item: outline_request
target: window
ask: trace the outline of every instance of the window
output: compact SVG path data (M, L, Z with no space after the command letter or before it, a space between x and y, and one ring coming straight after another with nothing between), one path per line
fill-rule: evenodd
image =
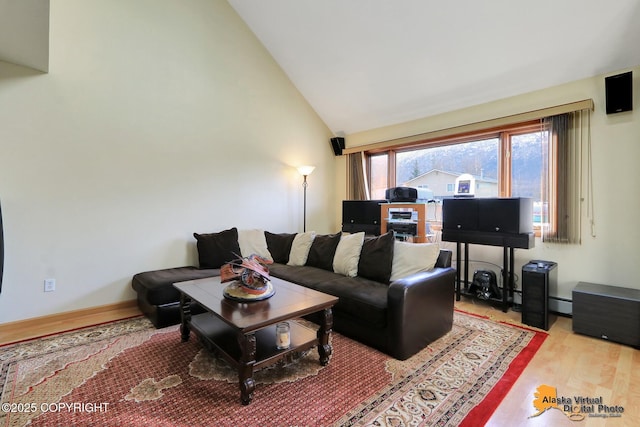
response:
M500 197L530 196L535 200L532 220L537 234L546 242L574 244L581 244L583 219L588 219L593 238L595 234L590 122L594 104L592 98L570 103L512 115L399 138L386 142L378 142L346 149L348 156L364 155L367 168L356 171L362 176L362 181L377 179L376 197L380 197L386 188L408 184L432 189L436 199L453 195L455 181L448 174L461 174L464 170L480 178L476 184L476 194L495 194ZM349 179L347 183L348 194L356 188ZM348 166L348 177L351 172L353 168Z
M386 189L390 187L388 177L388 154L384 153L384 154L373 155L369 157L370 185L371 198L374 200L384 199Z
M535 227L539 228L549 223L548 214L548 207L543 200L543 179L546 179L546 173L547 169L545 160L548 158L543 141L543 136L542 132L533 132L511 136L511 190L510 195L513 197L528 197L533 199L533 222Z
M426 187L433 191L434 198L439 199L454 196L454 184L457 177L465 172L475 177L477 189L482 192L476 196L493 197L498 196L499 148L499 138L494 138L471 141L451 145L414 149L398 152L396 156L396 185L415 187ZM480 182L488 184L480 186Z
M492 131L418 143L414 143L409 147L402 147L369 153L369 172L373 198L384 198L384 190L389 187L398 186L423 187L432 190L435 200L454 196L456 178L464 173L472 174L476 182L475 197L531 197L534 202L534 211L532 221L537 231L548 222L548 207L543 201L547 171L546 159L548 159L546 139L540 122L537 121Z

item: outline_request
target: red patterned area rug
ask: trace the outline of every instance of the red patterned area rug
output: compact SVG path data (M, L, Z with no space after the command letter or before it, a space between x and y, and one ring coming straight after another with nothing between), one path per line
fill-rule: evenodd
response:
M296 360L259 371L255 376L257 384L252 404L241 406L236 372L214 357L195 338L183 344L177 326L157 330L144 318L135 318L0 347L0 426L269 426L345 426L364 425L387 426L436 426L481 425L485 423L533 356L546 337L545 333L502 323L456 311L453 330L409 360L398 361L337 333L332 334L333 354L328 366L320 367L315 349Z

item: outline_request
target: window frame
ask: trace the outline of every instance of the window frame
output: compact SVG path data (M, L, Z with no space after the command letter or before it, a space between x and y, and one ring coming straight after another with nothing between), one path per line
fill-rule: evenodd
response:
M486 139L494 138L498 139L499 151L498 178L498 191L499 197L510 197L512 188L511 181L512 174L511 155L511 137L529 133L542 132L547 130L539 119L525 122L478 131L469 132L443 137L416 141L405 144L391 145L387 147L379 146L364 152L367 160L367 177L371 183L371 156L387 154L387 188L396 187L396 153L404 152L460 144ZM541 237L541 228L539 224L534 223L534 236ZM557 174L554 168L551 173ZM545 175L548 171L542 171Z

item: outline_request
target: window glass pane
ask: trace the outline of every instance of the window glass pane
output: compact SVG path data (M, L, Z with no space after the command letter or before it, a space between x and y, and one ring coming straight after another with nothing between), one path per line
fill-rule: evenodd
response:
M380 154L378 155L374 155L370 157L370 176L371 178L370 187L371 199L385 199L385 192L388 187L388 154Z
M489 139L446 146L401 152L396 154L396 181L398 186L424 187L432 190L434 199L440 199L454 196L455 179L463 173L471 174L476 179L476 197L497 197L499 193L498 182L499 156L499 141L496 137Z
M543 151L546 146L543 142L542 134L538 132L511 136L511 168L512 172L511 181L511 197L529 197L533 199L534 205L533 219L534 225L540 225L548 223L548 207L542 201L543 181L546 177L546 164L545 160L547 157Z

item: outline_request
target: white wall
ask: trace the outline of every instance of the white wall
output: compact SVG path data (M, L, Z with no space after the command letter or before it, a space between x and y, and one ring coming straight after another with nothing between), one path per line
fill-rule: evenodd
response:
M516 250L515 272L520 275L522 265L534 258L558 262L558 289L552 290L553 296L571 299L571 291L580 280L640 289L638 278L638 245L640 241L640 228L638 221L640 210L640 168L637 163L640 158L640 67L635 67L633 71L634 79L634 111L609 115L605 113L604 75L536 92L462 110L384 128L348 135L346 141L349 147L398 138L519 113L590 98L596 103L591 119L591 130L594 190L594 205L595 237L591 233L590 219L586 215L586 201L583 212L583 237L581 245L564 245L543 243L537 238L535 248L530 250ZM502 250L498 248L470 245L470 259L490 262L502 266ZM470 269L493 267L482 263L472 263ZM442 246L455 249L455 244L444 242Z
M337 205L334 155L328 141L332 134L225 0L123 0L67 0L51 2L49 74L45 74L0 61L0 193L5 231L5 273L0 299L0 323L133 299L131 275L143 271L196 263L193 232L214 232L230 227L267 229L276 232L302 231L302 180L293 167L311 163L317 167L309 179L307 229L333 233L340 227L332 208ZM57 291L43 293L44 278L56 278Z

